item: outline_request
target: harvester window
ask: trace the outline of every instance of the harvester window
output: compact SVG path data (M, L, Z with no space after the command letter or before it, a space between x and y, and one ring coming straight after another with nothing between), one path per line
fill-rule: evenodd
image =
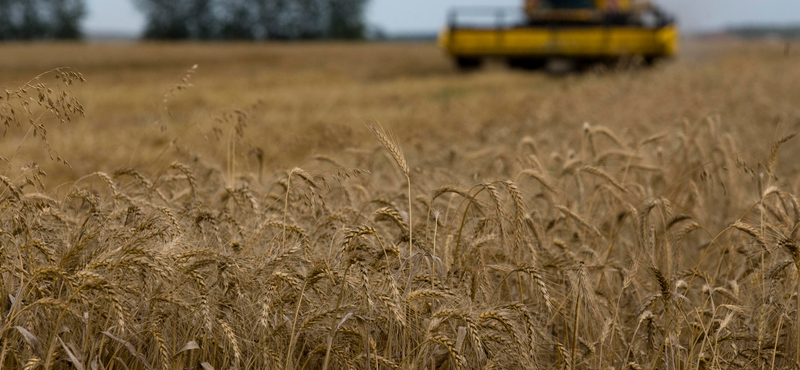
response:
M595 0L542 0L538 1L539 5L538 7L546 9L580 9L595 8Z
M663 23L660 18L655 12L651 11L646 11L641 14L640 21L642 26L646 28L657 28Z

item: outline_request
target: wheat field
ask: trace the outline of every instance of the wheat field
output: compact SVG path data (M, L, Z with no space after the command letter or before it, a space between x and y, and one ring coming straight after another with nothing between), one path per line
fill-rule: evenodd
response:
M521 72L494 65L475 73L458 73L432 44L8 44L0 46L0 120L5 131L0 150L0 343L0 368L15 369L799 369L800 364L800 249L798 245L800 170L796 133L800 128L800 54L785 55L783 43L727 40L686 40L680 59L646 69L630 64L567 75Z

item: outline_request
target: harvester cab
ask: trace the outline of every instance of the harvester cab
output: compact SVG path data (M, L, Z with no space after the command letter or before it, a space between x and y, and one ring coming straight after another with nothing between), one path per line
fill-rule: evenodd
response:
M552 59L566 59L582 66L597 62L613 62L625 57L640 56L648 65L657 60L673 56L677 52L679 35L674 19L649 2L632 0L526 0L522 8L458 8L450 11L447 28L439 35L439 44L456 62L460 68L469 69L479 67L486 58L498 58L506 60L510 66L533 69L543 67Z

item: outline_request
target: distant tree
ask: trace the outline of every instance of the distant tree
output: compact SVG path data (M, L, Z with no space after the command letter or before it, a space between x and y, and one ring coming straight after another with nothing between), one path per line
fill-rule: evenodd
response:
M194 0L189 6L187 17L187 21L191 19L188 32L193 38L204 39L210 39L215 37L217 32L217 20L215 14L215 0Z
M329 0L330 4L330 14L329 37L339 39L359 39L364 38L366 27L364 21L364 13L367 1L365 0Z
M136 0L147 19L147 24L144 37L152 39L221 39L225 40L238 39L268 39L279 40L337 38L354 39L363 38L366 30L364 23L364 11L367 0Z
M192 19L200 20L200 14L191 12L196 9L194 5L203 0L139 0L137 3L147 17L147 21L144 33L144 37L150 39L155 39L176 40L193 38L190 29Z
M82 37L80 26L81 19L86 15L85 6L83 0L0 0L0 40L63 39L76 39Z
M86 14L85 3L81 0L49 0L52 4L51 8L52 14L52 28L53 37L57 39L77 39L82 37L82 33L80 27L80 22Z
M298 13L302 15L297 18L299 22L297 27L299 31L297 37L301 39L317 39L326 37L330 22L329 15L330 13L329 0L298 0Z
M9 0L0 0L0 19L0 40L4 40L8 39L8 35L13 31L13 26L12 21L13 17L11 13L11 5Z
M324 0L249 0L250 4L259 10L257 20L259 27L264 29L262 38L277 40L306 39L320 38L324 37L325 23L324 16L326 12Z
M288 12L290 3L294 0L250 0L255 7L256 19L256 26L260 38L281 39L290 39L292 32L285 16Z
M17 39L22 40L42 39L46 37L48 29L44 19L43 12L40 8L42 1L22 1L21 10L21 16L17 21L15 33ZM14 35L11 35L11 39L14 39Z
M257 31L255 26L257 19L252 10L253 6L245 0L230 0L225 6L221 8L218 22L219 28L218 38L226 40L252 40L256 38ZM202 36L198 38L204 39Z

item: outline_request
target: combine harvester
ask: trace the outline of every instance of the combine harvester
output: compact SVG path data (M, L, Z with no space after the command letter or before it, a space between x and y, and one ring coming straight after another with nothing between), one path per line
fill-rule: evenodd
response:
M453 9L450 13L447 28L439 35L439 43L454 60L460 69L474 69L480 67L487 58L503 59L512 67L530 69L544 68L553 60L567 61L579 70L595 63L614 63L624 58L641 57L649 66L659 59L671 57L677 52L679 35L674 19L649 2L633 0L526 0L523 12L517 8L465 8Z

